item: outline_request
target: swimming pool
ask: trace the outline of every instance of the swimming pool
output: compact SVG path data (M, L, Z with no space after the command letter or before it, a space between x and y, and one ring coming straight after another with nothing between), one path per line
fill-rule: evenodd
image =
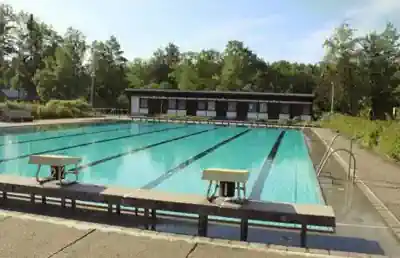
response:
M56 130L44 130L14 134L0 135L0 173L34 177L37 167L28 164L28 156L34 154L61 154L83 157L79 181L86 183L150 189L177 193L204 194L209 183L201 180L202 169L209 168L247 169L250 173L247 195L252 199L266 201L312 204L324 204L317 178L301 131L293 130L218 126L212 125L192 125L159 123L152 124L124 122L126 123L95 124ZM48 172L43 169L42 173Z
M325 204L302 131L294 130L219 126L213 125L194 125L159 123L144 123L122 122L120 123L105 123L54 129L43 127L35 131L0 135L0 173L31 177L35 176L36 166L28 164L29 156L35 154L58 154L82 157L79 179L82 183L119 186L131 188L153 189L166 192L205 195L209 183L201 180L202 169L213 168L246 169L251 173L247 185L247 197L254 200L306 204ZM263 222L260 224L276 226L298 227L299 225ZM47 176L49 172L42 168L42 176ZM330 229L318 227L308 227L325 231Z

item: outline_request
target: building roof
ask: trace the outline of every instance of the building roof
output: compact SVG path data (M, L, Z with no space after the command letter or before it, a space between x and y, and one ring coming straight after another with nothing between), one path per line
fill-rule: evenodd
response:
M289 102L312 103L314 98L314 94L305 94L283 93L252 92L244 92L222 91L186 91L166 89L126 89L126 93L129 95L144 97L166 98L187 99L222 99L236 101L255 101L278 102Z
M167 89L154 89L134 88L128 88L125 90L126 92L147 93L157 92L159 93L163 92L172 94L174 93L188 95L195 93L195 94L218 95L244 95L265 96L288 96L309 97L314 97L314 94L312 93L307 94L303 93L284 93L262 92L255 92L233 91L189 91L185 90Z

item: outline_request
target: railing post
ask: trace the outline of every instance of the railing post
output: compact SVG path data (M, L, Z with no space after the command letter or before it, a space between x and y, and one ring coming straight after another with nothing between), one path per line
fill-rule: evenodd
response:
M350 153L351 153L353 153L353 138L350 138L350 144L349 151L350 151L349 155L348 168L348 178L349 180L352 176L351 171L352 157ZM354 178L351 179L354 180Z

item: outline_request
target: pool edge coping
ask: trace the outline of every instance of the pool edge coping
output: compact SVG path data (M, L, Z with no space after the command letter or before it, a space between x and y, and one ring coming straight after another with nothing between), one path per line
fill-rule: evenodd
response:
M30 127L43 126L47 125L49 126L56 125L77 124L82 124L99 122L114 121L122 120L122 119L107 117L88 117L86 118L78 118L56 119L49 119L35 120L32 122L26 122L7 124L0 126L0 130L5 129L9 129L25 127Z

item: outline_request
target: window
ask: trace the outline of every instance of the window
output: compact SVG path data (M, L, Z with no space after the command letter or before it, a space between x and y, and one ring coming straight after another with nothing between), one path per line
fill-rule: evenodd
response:
M206 108L206 102L204 101L198 101L197 104L197 109L200 110L205 110Z
M146 98L140 98L140 108L148 108L148 99Z
M263 102L265 103L260 103L259 106L260 104L260 108L259 112L262 113L267 113L268 109L268 107L267 103Z
M281 104L281 114L289 114L289 105L287 104Z
M169 99L168 104L168 109L173 110L177 109L176 108L176 100L174 99Z
M215 102L213 101L209 101L208 104L208 110L211 111L215 111Z
M231 112L235 112L236 110L236 103L234 102L228 102L228 111Z
M186 104L185 100L178 100L178 109L181 110L185 110L186 108Z
M253 102L255 103L249 103L249 108L248 112L252 113L256 113L257 111L257 103Z
M310 115L311 114L311 110L310 105L307 104L303 106L303 115Z

